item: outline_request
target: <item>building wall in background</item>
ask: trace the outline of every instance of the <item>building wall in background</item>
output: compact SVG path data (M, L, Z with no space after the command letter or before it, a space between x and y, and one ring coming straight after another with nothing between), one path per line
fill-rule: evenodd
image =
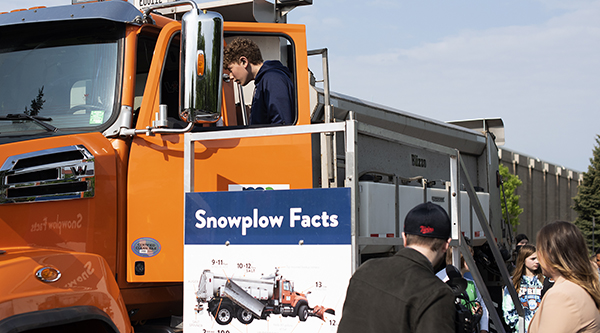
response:
M504 149L499 149L499 155L501 164L507 167L512 174L516 174L523 183L516 191L520 196L519 203L524 212L518 217L520 223L517 229L517 233L523 233L527 235L532 243L535 243L535 238L538 230L545 225L556 220L564 220L572 222L577 218L577 214L572 208L574 203L572 198L577 195L578 185L582 183L584 173L565 168L561 166L540 160L534 157Z

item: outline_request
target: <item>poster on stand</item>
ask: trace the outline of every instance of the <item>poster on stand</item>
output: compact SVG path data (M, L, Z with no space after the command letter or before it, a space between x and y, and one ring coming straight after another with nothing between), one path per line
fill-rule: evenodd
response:
M184 235L184 331L188 333L211 333L258 332L263 333L336 332L341 315L346 291L351 274L351 221L350 190L346 188L330 189L282 190L188 193L185 198Z

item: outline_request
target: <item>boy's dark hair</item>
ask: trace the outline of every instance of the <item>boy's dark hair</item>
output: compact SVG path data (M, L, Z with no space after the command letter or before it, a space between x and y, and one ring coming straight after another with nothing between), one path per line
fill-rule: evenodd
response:
M428 246L430 250L434 251L438 251L443 249L444 245L447 243L447 239L436 238L419 236L420 235L405 234L406 242L407 246L414 245Z
M255 42L249 39L245 38L237 37L227 45L224 51L223 65L226 70L230 64L235 63L239 63L239 59L243 56L246 57L251 64L256 65L263 63L263 59L259 48Z

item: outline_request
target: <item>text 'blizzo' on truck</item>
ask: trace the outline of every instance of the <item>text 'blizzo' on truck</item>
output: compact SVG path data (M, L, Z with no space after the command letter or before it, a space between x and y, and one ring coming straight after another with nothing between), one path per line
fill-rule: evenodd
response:
M499 303L506 269L498 263L498 246L512 247L510 231L502 218L497 146L505 141L501 118L443 122L329 91L328 49L307 50L305 25L287 23L287 13L297 7L312 4L312 0L227 0L206 2L155 0L72 1L71 5L20 9L0 14L0 332L101 332L188 331L335 332L341 316L345 293L351 273L369 258L390 256L402 247L401 233L406 212L419 203L431 201L445 208L453 220L452 248L464 254L464 237L472 241L477 269L474 275L487 301ZM249 125L247 120L253 93L253 82L243 87L229 79L223 64L223 47L239 36L253 40L260 47L264 60L278 60L290 70L294 93L294 122L290 126ZM323 66L309 71L308 56L321 57ZM203 208L208 201L232 204L224 208ZM243 227L243 234L227 234L236 227ZM201 230L197 224L200 218L208 220ZM236 206L247 210L233 217ZM266 277L255 274L272 272L276 274Z

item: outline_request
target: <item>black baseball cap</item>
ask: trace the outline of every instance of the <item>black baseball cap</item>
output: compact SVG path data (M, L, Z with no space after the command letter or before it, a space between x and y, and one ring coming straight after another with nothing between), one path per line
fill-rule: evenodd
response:
M522 240L526 240L529 241L528 237L524 234L518 234L516 237L516 243L518 243L522 241Z
M445 239L450 238L451 232L451 222L449 217L445 210L439 205L429 202L420 204L409 211L405 219L404 226L404 233L407 234L417 235L425 237Z

